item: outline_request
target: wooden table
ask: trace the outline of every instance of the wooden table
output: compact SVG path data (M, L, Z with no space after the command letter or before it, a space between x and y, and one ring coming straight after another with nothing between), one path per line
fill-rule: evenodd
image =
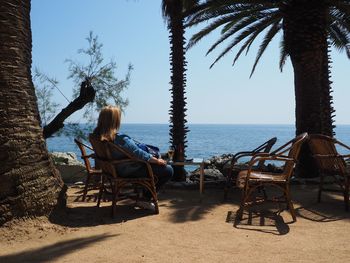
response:
M198 165L200 168L200 184L199 188L200 194L202 194L204 189L204 159L202 158L195 158L191 159L183 161L176 161L170 162L169 160L168 164L174 166L181 166Z

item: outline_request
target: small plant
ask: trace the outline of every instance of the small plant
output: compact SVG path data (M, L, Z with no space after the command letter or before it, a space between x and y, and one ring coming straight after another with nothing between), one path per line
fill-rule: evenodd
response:
M59 135L62 134L73 137L86 138L87 133L91 132L92 128L96 121L97 113L105 106L111 104L118 105L123 111L128 104L128 100L121 97L121 93L127 88L130 83L130 76L133 68L131 64L128 65L128 70L124 79L119 80L115 75L116 63L112 60L108 63L104 63L104 59L102 53L102 44L98 42L98 37L91 31L86 39L89 46L85 49L79 49L77 54L82 54L88 57L86 64L67 59L66 62L69 63L69 74L68 78L72 78L76 85L73 89L73 100L70 102L58 87L58 81L42 73L37 69L35 69L34 79L40 114L44 131L44 137L47 138L55 134ZM55 116L59 105L52 100L53 93L52 92L56 87L69 103L59 114ZM65 129L63 129L65 120L73 113L83 108L84 107L83 121L87 124L83 127L77 123L67 123Z
M123 111L128 104L128 100L121 97L120 93L126 89L130 83L130 74L133 68L131 64L128 65L128 70L125 79L119 80L115 75L115 71L117 67L115 61L112 60L108 63L104 63L104 59L102 53L103 44L98 42L98 36L95 36L91 30L86 40L88 41L88 49L79 49L77 54L82 54L88 57L88 63L85 65L67 58L66 62L69 63L69 71L70 73L68 77L74 80L76 87L74 90L74 97L78 96L80 83L85 80L89 80L96 92L95 100L87 105L85 108L84 117L89 123L95 121L94 112L99 112L101 108L109 104L118 105Z

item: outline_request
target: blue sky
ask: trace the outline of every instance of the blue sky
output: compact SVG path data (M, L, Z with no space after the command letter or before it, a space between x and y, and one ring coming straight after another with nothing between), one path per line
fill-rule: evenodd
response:
M122 95L130 101L123 117L124 123L168 123L169 119L168 112L170 104L170 74L168 33L161 14L161 0L59 0L32 0L31 16L33 45L33 67L37 67L43 72L57 79L63 92L70 99L72 95L72 81L67 79L68 73L68 64L63 61L67 59L79 60L78 49L87 47L86 38L91 30L96 34L103 45L103 52L106 60L113 58L118 66L116 74L121 79L126 73L128 64L131 63L134 67L129 88ZM188 65L187 78L187 119L189 123L265 124L295 124L295 110L293 73L289 59L282 74L278 69L279 47L279 39L276 39L264 54L253 76L249 78L259 42L253 47L247 56L242 56L235 66L231 66L236 49L221 60L210 70L209 67L221 49L205 58L205 53L218 34L214 35L202 41L187 52ZM332 51L332 73L334 104L336 111L336 124L350 124L349 109L348 105L350 96L349 81L349 61L344 53ZM55 98L63 107L68 103L57 91ZM78 112L71 117L72 121L80 120L82 113ZM195 31L187 31L187 39Z

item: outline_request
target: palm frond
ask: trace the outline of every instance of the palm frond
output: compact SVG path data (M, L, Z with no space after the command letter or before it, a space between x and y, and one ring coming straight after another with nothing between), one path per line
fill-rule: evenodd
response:
M349 58L350 58L348 51L349 49L350 40L348 32L347 32L343 30L339 27L338 26L333 24L329 28L329 35L332 45L340 51L346 51Z
M273 38L279 31L282 27L278 20L277 22L274 23L266 34L264 39L262 43L259 48L256 59L251 72L250 77L252 76L259 61L262 55Z
M226 55L229 50L230 50L244 39L255 32L258 31L262 32L265 28L271 25L271 24L280 20L280 16L278 13L274 13L269 16L267 16L260 20L256 23L254 25L250 26L238 35L219 55L211 65L210 68L214 66L224 55Z
M246 41L241 47L237 53L233 61L232 66L234 66L234 65L240 56L242 52L246 49L246 54L248 53L249 47L254 41L256 37L260 34L261 31L255 31Z
M214 1L215 3L204 5L201 7L196 7L198 8L197 12L188 17L186 27L189 27L211 19L229 14L237 13L242 12L253 14L255 12L266 10L273 8L276 8L276 6L257 4L251 4L253 3L245 4L240 3L238 4L218 4L223 1ZM241 1L228 1L231 2L243 2Z
M283 35L280 42L280 55L279 66L281 73L283 70L283 68L287 59L289 55L286 49L285 41Z
M203 29L192 36L189 41L187 47L187 49L191 48L194 45L199 42L202 38L206 36L216 29L224 24L233 20L235 20L235 15L231 15L233 16L227 16L218 19Z
M331 8L336 8L340 10L342 11L340 12L347 13L349 16L350 12L350 2L347 0L329 0L327 1L328 6L333 7Z
M265 17L262 15L258 15L260 16L256 16L245 18L241 18L240 16L236 19L239 21L233 21L227 24L231 26L231 29L224 33L209 49L206 54L207 55L214 50L217 46L228 38L232 36L239 31L247 26L257 22L260 19ZM222 33L224 32L223 30Z

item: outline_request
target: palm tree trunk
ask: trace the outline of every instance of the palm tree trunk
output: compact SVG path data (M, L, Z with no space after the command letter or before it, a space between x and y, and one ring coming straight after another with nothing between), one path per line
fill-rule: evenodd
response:
M173 1L171 4L171 9L169 23L168 27L170 32L171 55L170 56L172 77L171 75L171 83L172 87L171 92L172 96L170 112L170 142L175 148L175 160L180 161L185 160L186 136L188 129L186 126L186 111L185 84L186 80L185 76L186 66L184 43L185 43L184 33L183 8L182 1ZM186 172L182 166L174 166L174 181L184 181L185 179Z
M291 0L285 10L284 29L284 34L287 51L290 55L294 71L295 92L296 100L296 133L300 134L304 132L315 133L322 133L321 102L324 76L324 66L327 62L324 55L327 51L327 37L326 26L327 8L322 0Z
M63 182L49 157L42 131L39 124L39 116L35 93L31 76L31 42L30 17L30 0L2 0L0 8L0 99L0 220L1 224L15 217L42 215L49 213L58 203L58 197L62 196Z
M285 16L283 23L286 48L290 56L294 70L295 93L296 107L296 135L300 134L304 132L311 134L319 133L329 135L333 134L332 117L332 112L328 66L327 24L327 7L323 0L290 0L284 10ZM315 166L309 150L307 144L304 144L300 156L300 160L298 168L299 176L306 177L312 177L317 176L317 169Z

